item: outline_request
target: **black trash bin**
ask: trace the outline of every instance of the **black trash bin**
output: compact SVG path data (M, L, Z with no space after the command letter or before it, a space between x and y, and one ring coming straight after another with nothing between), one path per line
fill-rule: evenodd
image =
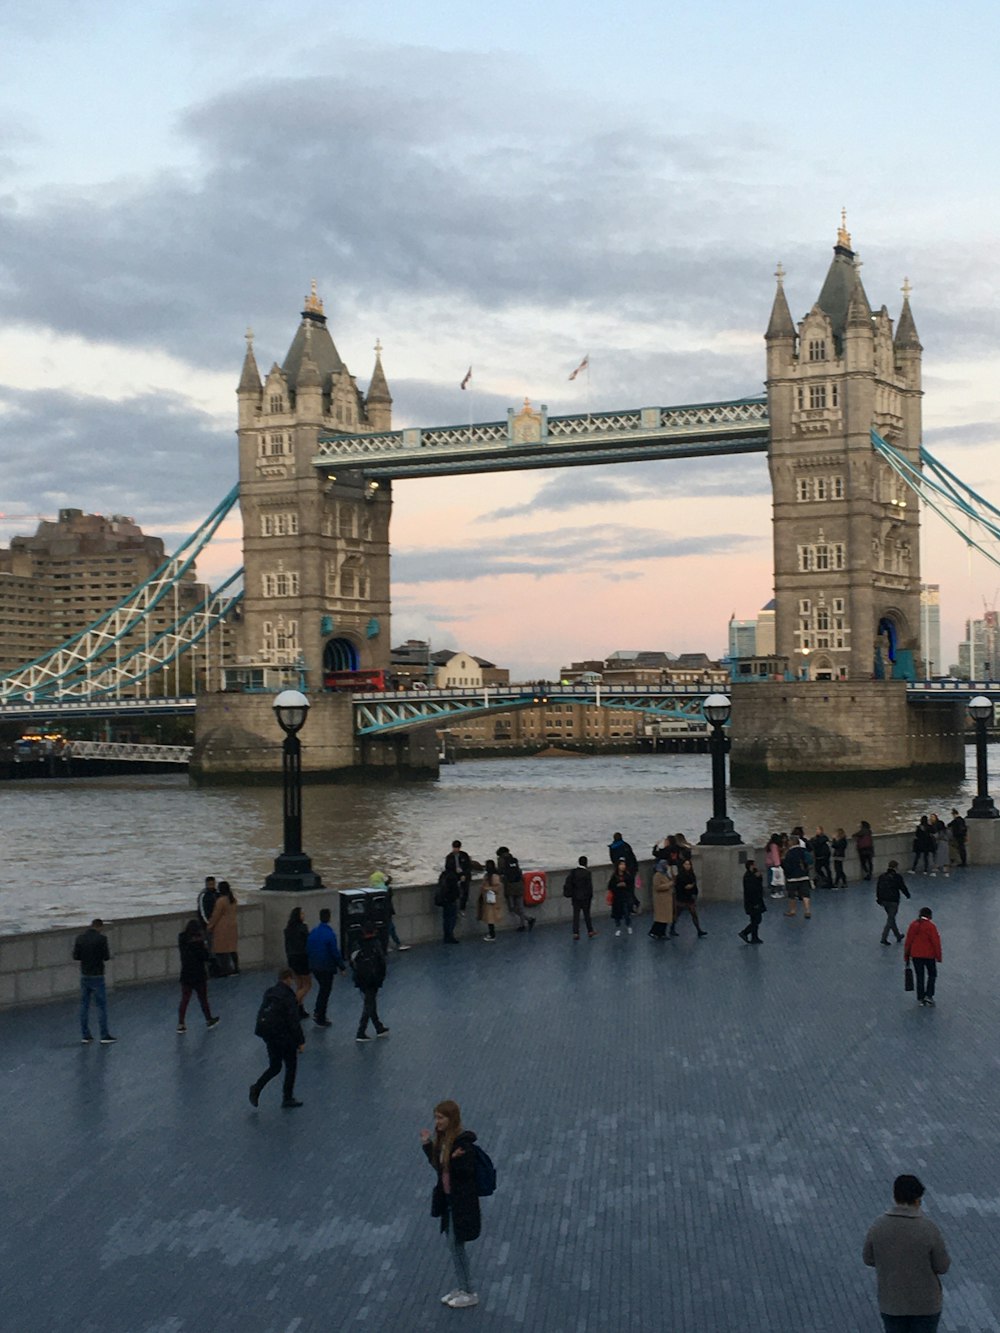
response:
M364 927L369 927L374 930L384 949L388 954L389 898L384 888L362 888L340 890L340 939L342 952L347 959L359 945Z

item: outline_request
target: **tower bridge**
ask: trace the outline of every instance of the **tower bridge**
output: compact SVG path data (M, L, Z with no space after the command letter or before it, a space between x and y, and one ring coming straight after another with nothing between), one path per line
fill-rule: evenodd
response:
M776 656L792 664L792 681L733 684L733 780L756 782L909 771L916 765L941 776L961 771L961 701L955 694L914 689L925 673L918 640L920 600L919 496L937 508L921 438L921 349L906 285L898 318L869 303L850 236L842 222L820 293L801 321L793 321L780 265L766 332L766 395L709 403L557 416L527 401L498 423L392 430L392 400L379 346L366 392L340 358L314 285L288 352L261 375L250 333L238 387L239 504L243 523L243 585L206 605L193 627L160 645L160 659L170 659L222 617L232 626L238 672L286 675L309 690L313 704L303 759L305 768L328 774L360 764L416 770L436 768L431 721L473 706L457 697L356 698L323 689L330 672L387 670L390 663L390 527L393 484L411 478L766 452L772 488ZM144 605L140 596L126 612L63 653L0 679L0 703L94 697L96 681L109 700L159 667L148 645L121 656L125 630L134 644ZM199 696L192 770L205 781L254 770L271 773L276 740L269 695L220 691ZM939 498L956 503L957 488L951 476L941 478ZM641 711L652 712L669 705L647 690ZM1000 511L983 519L1000 536Z

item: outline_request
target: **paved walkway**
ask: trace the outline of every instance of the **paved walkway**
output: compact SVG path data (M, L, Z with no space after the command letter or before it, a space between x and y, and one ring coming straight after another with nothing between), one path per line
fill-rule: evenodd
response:
M195 1016L185 1037L174 1034L176 990L168 985L121 991L111 998L116 1047L79 1046L74 1006L63 1004L0 1016L6 1215L0 1238L4 1327L58 1333L303 1333L334 1328L414 1331L455 1327L581 1333L627 1328L685 1333L844 1333L879 1328L872 1274L860 1264L861 1241L898 1171L916 1171L928 1186L928 1210L943 1228L952 1252L942 1331L1000 1330L1000 1036L1000 947L996 875L975 870L949 881L916 877L914 907L932 904L945 942L937 1009L921 1009L903 991L900 949L879 947L882 917L867 886L817 895L813 920L786 921L772 902L758 949L734 938L744 919L734 905L705 907L708 938L651 942L645 915L631 938L615 939L602 910L599 938L574 944L561 926L483 944L475 931L461 948L417 948L393 961L382 1007L392 1037L360 1047L352 1040L360 997L338 980L329 1031L310 1030L297 1088L305 1107L283 1112L276 1081L253 1112L245 1090L265 1062L251 1026L265 977L213 983L221 1025L210 1033ZM482 1303L475 1311L448 1311L437 1298L454 1285L447 1254L428 1213L432 1176L418 1148L418 1131L441 1097L454 1096L499 1166L499 1192L484 1204L484 1235L471 1251Z

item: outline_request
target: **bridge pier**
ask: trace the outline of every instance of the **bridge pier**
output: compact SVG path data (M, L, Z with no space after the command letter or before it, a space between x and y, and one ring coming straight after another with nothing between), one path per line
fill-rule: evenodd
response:
M438 775L436 739L432 727L412 733L355 739L353 724L353 701L348 694L320 693L310 696L309 718L301 733L303 778L307 781L335 781L339 778L363 777L366 769L383 776L434 778ZM223 693L199 696L195 722L195 739L189 770L194 781L202 785L236 782L280 783L282 734L273 714L271 693Z
M853 786L900 782L933 782L961 780L965 771L965 709L961 699L907 704L905 681L855 681L735 682L732 691L730 782L737 787L799 785Z

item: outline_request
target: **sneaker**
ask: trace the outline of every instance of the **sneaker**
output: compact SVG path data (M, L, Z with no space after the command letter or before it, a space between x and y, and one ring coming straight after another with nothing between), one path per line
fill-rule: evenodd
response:
M379 1038L386 1037L389 1035L389 1031L388 1027L384 1026L377 1030L376 1035Z
M488 934L483 937L484 941L489 942L495 942L495 936Z
M441 1298L441 1303L445 1305L449 1305L453 1298L460 1293L460 1289L454 1289Z
M356 1042L369 1042L373 1039L366 1033L361 1033L356 1036Z
M881 945L887 947L891 947L889 940L883 938L880 941Z
M314 1015L313 1020L316 1025L324 1028L332 1026L332 1021L324 1018L324 1019L319 1018Z
M923 1006L927 1005L927 1001L924 999L918 999L917 1001L918 1005Z
M933 997L927 996L924 1001L925 1005L933 1007L935 1006L935 1001Z
M284 1109L293 1109L302 1107L303 1103L301 1101L294 1098L283 1099L281 1104Z
M627 932L630 937L633 933L633 930L631 926L627 926Z
M109 1034L100 1037L100 1044L105 1045L114 1044L117 1040L117 1038Z
M179 1023L176 1030L178 1034L186 1033L187 1029L186 1024L182 1023Z
M707 931L699 929L697 933L699 938L706 937L708 933Z
M93 1037L89 1035L81 1037L81 1044L86 1045L93 1044Z
M207 1028L209 1029L213 1028L218 1025L221 1020L219 1016L213 1016L207 1020Z
M594 938L598 935L596 931L591 931L589 932L588 933L588 938Z
M621 931L620 929L616 929L615 934L616 938L621 936Z
M252 1084L249 1089L249 1101L254 1108L258 1107L260 1091L255 1084Z
M533 928L535 924L536 919L533 917L528 917L528 931L530 932ZM478 1301L478 1297L476 1297L474 1301Z
M463 1291L459 1291L448 1301L448 1305L452 1308L468 1308L478 1305L478 1294Z
M402 952L409 951L411 947L404 944L400 944L397 948L397 952Z

